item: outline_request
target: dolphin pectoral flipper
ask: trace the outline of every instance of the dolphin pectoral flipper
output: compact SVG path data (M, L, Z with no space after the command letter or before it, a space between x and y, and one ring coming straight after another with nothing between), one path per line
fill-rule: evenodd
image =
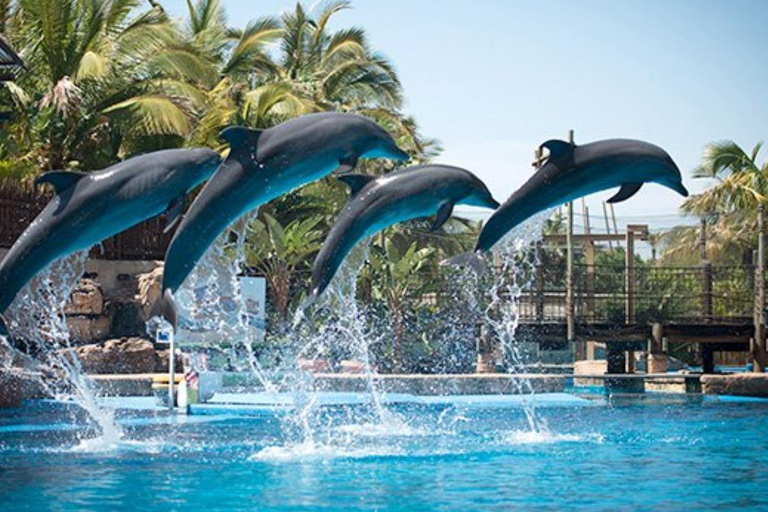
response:
M167 218L163 233L167 233L182 219L185 203L185 196L181 196L170 202L166 211Z
M430 231L435 231L441 228L448 219L452 214L453 209L454 205L452 202L444 202L440 207L438 211L434 222L430 228Z
M337 170L338 173L343 175L352 172L355 168L358 162L358 156L347 156L349 157L344 157L339 160L339 167Z
M81 179L87 175L86 173L71 171L62 171L60 170L47 172L39 176L35 180L35 185L49 184L49 185L53 186L57 194L74 185Z
M440 266L452 266L468 268L473 271L477 275L482 275L486 269L486 264L485 260L480 252L466 252L468 253L463 253L444 260L440 262Z
M624 183L621 187L617 193L606 201L609 203L616 203L624 201L628 199L634 195L639 191L643 184L644 183Z
M375 180L376 176L360 174L346 174L338 177L339 181L345 184L350 190L350 196L353 197L357 195L359 191L369 183Z

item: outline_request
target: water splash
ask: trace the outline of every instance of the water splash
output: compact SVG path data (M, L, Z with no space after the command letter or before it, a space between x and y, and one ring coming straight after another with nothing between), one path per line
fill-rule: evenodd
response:
M259 362L253 348L257 340L257 330L251 324L245 298L239 277L245 266L247 257L245 244L252 224L259 212L251 212L243 217L218 237L187 279L184 286L178 290L175 297L180 316L180 342L184 343L184 331L192 331L188 337L219 344L222 340L233 343L229 361L231 366L238 369L242 366L243 358L239 357L237 347L242 347L245 352L245 365L268 393L277 391Z
M538 262L536 252L531 250L537 241L541 240L544 223L551 216L552 210L540 213L510 232L494 249L493 256L497 264L494 269L494 281L490 291L490 302L484 312L485 323L489 327L500 344L502 357L507 366L507 372L513 377L512 381L518 393L524 397L523 408L530 432L545 433L549 431L546 421L536 413L535 401L526 399L535 393L531 380L523 376L526 371L526 358L522 352L516 334L519 323L519 309L523 291L532 284Z
M301 453L312 454L329 450L346 453L377 433L409 432L410 427L400 415L388 409L382 400L383 395L377 384L377 371L375 362L371 355L371 347L382 341L385 335L370 322L371 316L357 301L357 285L358 277L368 258L368 244L359 244L348 256L324 295L314 306L314 313L299 323L290 336L293 340L305 340L291 355L284 358L294 367L286 370L280 388L291 389L295 396L296 412L283 417L284 429L289 440L285 446L269 447L277 454L286 454L291 457ZM318 391L314 377L310 372L297 371L300 361L355 361L358 366L353 370L363 380L368 403L349 409L342 420L330 414L318 401Z
M20 334L30 353L34 354L36 365L26 374L39 382L48 394L61 401L72 401L86 411L101 434L96 438L87 440L90 447L110 447L118 445L123 437L123 431L116 423L113 409L101 407L98 402L99 395L93 382L84 372L71 344L70 333L64 310L72 289L85 272L88 251L82 251L56 261L35 277L21 292L9 309L11 332Z

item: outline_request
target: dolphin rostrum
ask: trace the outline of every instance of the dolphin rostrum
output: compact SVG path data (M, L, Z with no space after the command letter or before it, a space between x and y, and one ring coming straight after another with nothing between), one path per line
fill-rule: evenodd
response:
M311 289L310 294L302 309L310 305L327 287L347 255L359 241L383 229L399 222L437 214L431 227L433 231L440 228L451 215L455 204L472 205L496 209L499 204L492 196L483 182L467 170L445 165L422 165L395 171L378 178L373 176L352 174L338 178L350 187L352 197L340 213L330 231L313 264Z
M56 259L90 247L105 239L163 212L168 212L167 230L175 224L182 212L186 195L195 187L210 177L221 162L220 155L207 148L162 150L131 158L101 171L87 173L68 171L54 171L39 175L35 184L50 184L56 192L49 203L12 246L0 265L0 314L5 312L23 286L40 271ZM0 334L8 333L0 315Z
M668 187L684 196L688 195L678 168L668 153L658 146L638 140L620 139L609 139L579 146L560 140L550 140L541 145L550 152L543 166L490 217L483 228L473 253L463 254L447 260L447 263L470 266L479 272L483 267L482 253L488 251L511 230L538 212L561 205L583 196L618 186L620 190L607 202L614 203L623 201L633 196L645 182L653 182Z
M222 131L221 136L230 146L230 153L221 167L208 182L191 206L175 235L166 255L163 282L164 298L167 302L177 290L218 235L242 215L298 187L321 178L338 169L342 172L351 172L359 159L381 157L406 161L410 157L398 147L390 135L374 121L359 115L343 113L316 113L292 119L262 131L239 127L231 127Z

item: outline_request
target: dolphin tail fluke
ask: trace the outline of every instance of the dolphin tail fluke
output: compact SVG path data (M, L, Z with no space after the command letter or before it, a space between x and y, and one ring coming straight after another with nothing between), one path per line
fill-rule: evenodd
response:
M161 301L161 307L160 311L163 318L170 323L174 330L174 333L177 329L178 321L178 314L173 295L170 288L166 288Z
M174 333L177 329L178 321L178 315L177 310L171 289L170 288L166 288L163 294L155 303L152 307L148 320L157 317L161 317L173 326Z
M307 311L313 306L317 299L319 294L315 288L307 297L304 301L296 311L291 328L295 329L301 324L306 317Z
M442 261L440 262L441 266L453 266L469 268L478 275L480 275L484 273L486 269L486 264L485 259L480 252L467 252L455 256Z

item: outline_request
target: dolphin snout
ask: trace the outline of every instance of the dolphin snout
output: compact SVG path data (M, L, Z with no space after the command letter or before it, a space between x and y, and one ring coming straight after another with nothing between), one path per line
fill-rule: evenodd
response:
M680 194L684 197L688 197L689 193L686 188L682 183L683 182L678 182L673 184L670 188L671 188Z

